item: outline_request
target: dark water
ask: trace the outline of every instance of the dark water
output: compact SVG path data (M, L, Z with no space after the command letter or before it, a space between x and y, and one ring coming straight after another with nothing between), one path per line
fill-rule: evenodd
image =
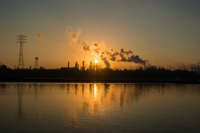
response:
M68 132L93 133L176 133L174 132L187 133L200 132L200 85L168 84L92 84L73 83L69 84L43 83L0 83L0 132L22 132L26 133L51 132L55 133Z

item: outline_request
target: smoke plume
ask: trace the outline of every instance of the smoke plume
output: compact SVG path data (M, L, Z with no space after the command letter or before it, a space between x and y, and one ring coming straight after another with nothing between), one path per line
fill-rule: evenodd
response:
M42 33L38 33L37 36L40 40L41 39L43 38L43 34Z
M119 52L118 51L114 51L113 48L110 53L107 54L110 56L110 60L112 61L125 62L131 62L141 64L143 64L143 66L146 62L146 60L143 60L139 55L135 55L133 51L131 50L127 50L127 51L122 48L121 48Z
M103 52L100 57L101 57L101 59L104 63L106 67L106 68L110 68L110 63L106 57L105 58Z
M96 42L91 44L84 40L82 41L80 38L80 33L78 32L73 32L71 28L68 28L67 31L69 35L70 39L71 37L72 42L76 43L81 46L81 49L86 52L91 54L93 53L101 59L104 63L107 68L110 68L111 64L110 62L130 62L138 64L145 65L147 61L143 59L138 55L136 54L131 50L125 50L124 48L118 49L120 50L116 50L106 47L108 48L103 49L101 44Z
M69 36L73 43L79 43L80 42L79 37L80 39L80 32L73 32L71 28L67 28L67 32Z

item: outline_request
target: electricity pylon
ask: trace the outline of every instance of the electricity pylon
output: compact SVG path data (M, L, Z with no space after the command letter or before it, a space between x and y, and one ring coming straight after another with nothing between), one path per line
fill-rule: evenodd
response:
M19 47L19 60L18 67L19 69L23 69L24 67L23 53L23 45L26 41L27 40L26 37L28 37L22 34L19 35L17 35L17 44L18 42L20 46Z

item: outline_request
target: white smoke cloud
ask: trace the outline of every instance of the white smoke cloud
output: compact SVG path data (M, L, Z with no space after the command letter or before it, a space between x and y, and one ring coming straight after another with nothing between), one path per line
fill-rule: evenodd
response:
M88 41L80 39L80 32L73 32L71 27L67 29L68 36L70 40L73 44L78 44L84 52L90 53L92 57L92 55L98 56L104 63L107 68L110 68L111 64L110 62L131 62L133 63L145 65L147 61L143 59L138 55L134 54L135 53L131 50L126 50L123 48L122 48L119 50L115 50L110 48L106 45L104 43L104 46L101 44L97 42L93 43L88 43Z

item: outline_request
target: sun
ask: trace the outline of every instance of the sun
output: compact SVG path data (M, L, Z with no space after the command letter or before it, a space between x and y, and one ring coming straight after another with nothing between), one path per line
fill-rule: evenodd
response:
M98 59L95 59L94 62L96 64L99 62Z

